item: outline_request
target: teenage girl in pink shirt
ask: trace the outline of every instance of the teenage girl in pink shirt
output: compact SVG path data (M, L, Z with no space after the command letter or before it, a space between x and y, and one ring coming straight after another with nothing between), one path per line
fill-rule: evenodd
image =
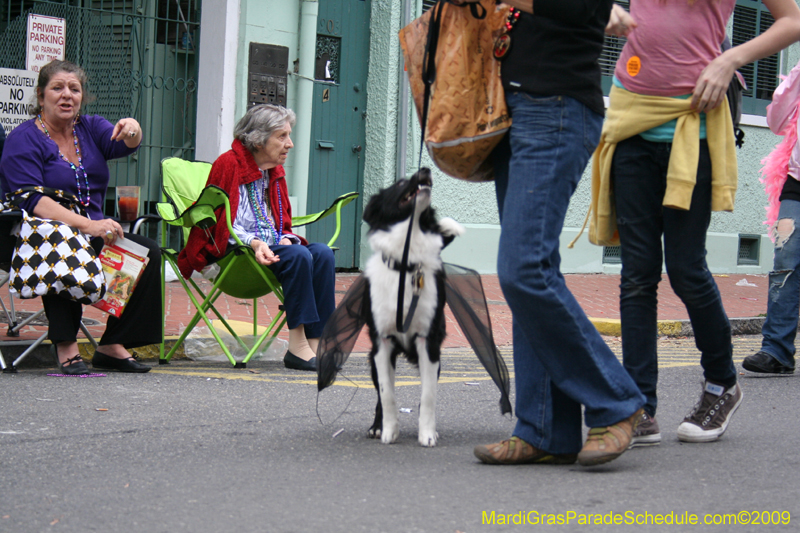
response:
M705 375L700 399L678 427L678 438L685 442L712 442L722 435L742 398L732 357L731 330L719 293L706 262L706 236L711 214L711 162L706 138L719 133L705 129L704 113L722 104L734 72L744 65L775 53L800 39L800 10L793 0L762 0L776 20L768 30L748 42L721 52L727 22L735 6L735 0L632 0L630 16L616 9L617 33L629 36L615 69L614 89L657 97L690 99L693 111L701 114L700 156L689 210L663 207L675 120L619 142L614 153L611 175L621 249L622 267L620 303L624 365L647 399L643 416L630 446L658 444L662 438L655 417L657 402L657 289L664 261L671 286L688 310Z

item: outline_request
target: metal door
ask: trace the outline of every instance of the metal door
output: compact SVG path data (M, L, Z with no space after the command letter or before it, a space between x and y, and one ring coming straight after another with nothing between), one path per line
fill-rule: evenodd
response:
M84 68L89 78L88 91L97 98L83 109L85 113L102 115L112 122L131 115L141 123L144 134L141 149L131 157L109 162L111 177L105 208L107 214L114 215L113 187L120 185L141 185L146 210L153 213L152 204L160 198L160 160L171 155L190 159L194 157L197 77L196 51L198 47L200 12L200 0L0 0L0 67L24 69L27 15L33 13L66 19L66 58Z
M346 192L354 191L363 192L363 175L365 147L366 91L369 50L369 30L370 0L321 0L319 4L317 35L314 97L312 121L312 138L308 198L308 212L313 213L328 207L333 199ZM346 207L343 216L343 229L336 244L339 248L336 257L337 268L355 268L359 263L360 217L363 201L357 201ZM308 227L308 237L310 241L326 242L334 230L334 220L325 220Z

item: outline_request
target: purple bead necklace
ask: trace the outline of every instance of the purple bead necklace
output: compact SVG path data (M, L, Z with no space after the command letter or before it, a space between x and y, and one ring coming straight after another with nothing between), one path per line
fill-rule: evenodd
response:
M274 239L274 244L278 245L281 239L282 234L280 232L283 226L282 203L279 187L277 190L278 206L278 218L279 224L277 229L266 212L266 204L263 202L267 192L268 179L266 176L262 179L264 184L259 192L255 186L255 182L246 184L247 192L257 220L257 230L263 241L268 244L269 238L264 228L268 228Z
M82 160L79 147L78 139L75 128L76 119L74 120L72 130L73 139L77 157L79 162L77 167L63 154L59 148L58 152L61 159L67 163L75 173L76 185L77 185L78 199L84 207L89 207L90 203L90 188L86 171L82 164ZM80 176L82 173L86 189L86 201L81 196L81 191ZM40 113L37 117L47 137L52 140Z

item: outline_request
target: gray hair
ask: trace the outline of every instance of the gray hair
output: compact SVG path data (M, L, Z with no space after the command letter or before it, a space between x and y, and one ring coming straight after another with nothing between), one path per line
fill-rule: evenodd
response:
M239 121L234 129L234 137L242 143L249 151L254 152L259 148L265 145L273 133L287 124L294 126L296 119L295 113L290 109L270 104L262 104L251 107Z

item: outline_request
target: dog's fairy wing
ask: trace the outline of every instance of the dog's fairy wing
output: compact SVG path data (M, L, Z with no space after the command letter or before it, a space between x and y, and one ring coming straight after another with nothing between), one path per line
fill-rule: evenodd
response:
M334 383L337 373L342 367L349 356L367 319L367 315L370 303L369 298L369 283L366 277L362 274L353 284L326 323L317 350L318 390L320 391Z
M509 375L507 367L495 345L488 308L479 272L461 266L444 263L446 300L463 333L482 364L501 392L500 406L502 414L511 413Z

